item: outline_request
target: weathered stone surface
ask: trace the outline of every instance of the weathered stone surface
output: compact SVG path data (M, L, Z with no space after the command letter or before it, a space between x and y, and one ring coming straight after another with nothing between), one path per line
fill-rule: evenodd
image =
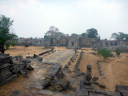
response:
M42 90L38 92L40 93L38 94L46 95L50 95L51 96L55 94L55 92L48 90Z
M79 71L79 63L81 59L82 55L82 51L81 50L80 55L75 66L74 70L75 72Z
M20 96L21 91L19 90L16 90L12 91L12 92L10 96Z
M42 62L43 58L39 57L36 57L36 60L40 62Z
M88 96L88 91L84 91L78 90L75 92L75 96L77 95L78 96Z
M107 91L107 95L112 96L121 96L119 92L113 92L109 91L108 93Z
M122 85L116 85L116 91L119 92L127 92L128 90L128 86Z
M30 88L29 93L33 95L37 95L38 93L38 91L33 89L31 89Z
M124 92L126 93L122 93L121 92L122 96L128 96L128 92Z
M15 56L16 59L19 59L17 60L12 60L15 58L13 58L7 54L0 54L0 85L4 84L4 83L9 81L16 77L17 77L18 74L26 75L25 74L29 71L34 69L29 65L26 63L30 63L30 60L23 59L22 56ZM13 62L14 61L16 62ZM21 62L22 61L24 62Z
M46 51L39 54L39 56L46 54L50 52L53 52L52 48L51 50Z
M74 94L72 93L63 93L58 96L74 96Z
M98 79L99 78L95 76L92 78L93 81L97 81Z
M21 62L25 63L23 64L30 63L31 63L31 60L26 58L27 59L22 59Z
M104 94L102 95L107 95L107 92L106 92L99 90L95 90L95 93Z
M61 67L63 67L59 64L56 63L54 64L55 63L51 64L51 68L48 70L48 74L46 75L45 79L44 79L40 81L42 85L42 88L45 89L55 91L61 91L66 90L70 88L70 82L64 80L64 74ZM48 64L50 64L49 62Z
M123 96L126 95L127 96L126 94L128 93L128 86L122 85L116 85L116 92L121 92L119 93ZM124 94L125 95L123 95L123 94Z
M106 86L101 84L99 84L99 87L104 88L106 88Z
M105 95L97 93L91 92L89 92L89 96L105 96Z

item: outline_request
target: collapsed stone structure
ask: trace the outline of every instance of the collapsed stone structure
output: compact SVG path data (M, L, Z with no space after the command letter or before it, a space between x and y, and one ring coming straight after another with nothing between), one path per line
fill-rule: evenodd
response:
M15 57L18 62L14 62L13 59L15 59L10 56L8 55L10 54L4 54L0 53L0 85L2 85L7 82L18 76L18 74L21 74L25 76L26 75L28 71L33 70L33 68L29 65L27 64L30 63L30 60L25 59L21 58Z
M56 91L62 91L66 90L70 88L70 82L65 79L65 76L62 70L62 65L61 65L57 63L43 63L46 64L51 65L51 67L48 71L48 73L45 78L46 79L44 79L40 81L42 85L43 89L47 90Z

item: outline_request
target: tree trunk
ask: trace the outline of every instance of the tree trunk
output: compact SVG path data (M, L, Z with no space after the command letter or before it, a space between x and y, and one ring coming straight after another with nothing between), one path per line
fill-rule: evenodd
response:
M2 44L1 49L1 53L4 53L5 49L4 51L4 44Z

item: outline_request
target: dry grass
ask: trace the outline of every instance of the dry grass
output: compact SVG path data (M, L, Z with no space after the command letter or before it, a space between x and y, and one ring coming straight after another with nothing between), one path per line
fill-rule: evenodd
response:
M115 91L115 87L117 84L122 85L128 85L128 53L121 53L121 56L119 57L117 57L114 53L115 57L112 57L107 60L105 61L107 62L100 62L102 70L104 74L103 76L106 78L104 79L99 78L99 82L102 84L106 85L106 89L104 90L109 91ZM98 76L100 77L97 67L96 61L98 60L102 60L96 55L92 55L91 52L95 52L94 51L88 48L87 49L83 51L86 53L84 53L80 62L80 66L79 66L82 72L86 72L86 68L87 64L91 64L92 66L92 75L94 76Z

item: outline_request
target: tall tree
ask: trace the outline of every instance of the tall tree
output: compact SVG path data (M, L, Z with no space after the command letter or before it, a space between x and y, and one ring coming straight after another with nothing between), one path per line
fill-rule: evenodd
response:
M4 53L5 50L4 46L7 41L12 39L12 38L16 37L16 35L12 33L10 33L10 28L12 25L13 24L13 20L12 20L8 17L3 16L5 15L1 15L0 18L0 52L3 53Z
M45 39L50 38L62 38L60 37L64 36L66 35L61 32L59 32L59 29L57 27L51 26L47 32L45 34L45 38L44 36Z
M111 37L112 38L116 40L128 40L128 34L126 34L122 32L117 32L119 33L113 33Z
M112 38L116 40L119 40L119 35L117 33L113 33L111 37Z
M70 35L76 37L79 36L78 34L74 33L73 33Z
M98 33L97 30L98 29L92 28L87 30L87 34L88 38L97 38Z
M87 35L87 33L82 33L81 35L82 37L86 37Z

